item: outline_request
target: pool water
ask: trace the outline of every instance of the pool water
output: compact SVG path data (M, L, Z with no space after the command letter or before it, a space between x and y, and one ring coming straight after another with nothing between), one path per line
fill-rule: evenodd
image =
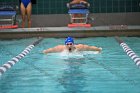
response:
M113 37L95 37L93 38L75 38L75 43L79 43L97 46L103 48L102 53L97 54L97 53L89 51L75 53L73 54L55 53L48 54L46 55L42 54L42 50L55 46L59 44L64 44L64 38L46 38L30 52L27 56L22 59L10 69L6 72L0 77L0 93L140 93L140 69L134 63L126 54L120 46ZM10 40L0 40L0 66L23 51L29 44L30 44L37 39L35 38L30 39ZM140 55L140 37L121 37L121 39L125 41L128 46L138 55Z

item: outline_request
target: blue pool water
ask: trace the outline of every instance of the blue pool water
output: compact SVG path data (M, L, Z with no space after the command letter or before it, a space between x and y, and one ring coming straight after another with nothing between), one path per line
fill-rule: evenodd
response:
M42 50L55 46L59 44L64 44L64 38L46 38L29 53L26 57L22 59L10 69L6 72L0 77L0 93L140 93L140 69L134 63L126 54L120 46L113 37L95 37L93 38L76 38L74 43L79 43L97 46L103 48L102 53L98 54L91 52L83 52L72 54L66 55L62 53L54 53L46 55L42 54ZM36 40L36 38L30 38L32 39L9 40L0 40L0 66L23 51L29 44ZM140 37L121 37L121 39L125 41L130 48L138 55L140 55Z

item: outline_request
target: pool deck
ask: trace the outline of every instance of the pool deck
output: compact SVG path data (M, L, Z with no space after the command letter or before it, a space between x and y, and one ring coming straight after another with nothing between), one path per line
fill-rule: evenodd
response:
M140 36L140 26L134 26L118 25L115 25L111 26L99 26L87 28L81 27L74 28L62 27L43 27L29 28L25 28L9 29L0 29L0 39L12 39L23 38L40 37L65 37L69 36L78 37L98 37L102 36L100 37L107 36Z

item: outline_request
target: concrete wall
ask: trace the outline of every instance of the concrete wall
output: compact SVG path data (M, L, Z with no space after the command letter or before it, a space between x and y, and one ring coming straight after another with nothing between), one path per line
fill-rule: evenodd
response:
M140 14L139 12L137 13L102 13L90 14L90 17L94 18L94 21L90 21L90 23L94 26L101 26L116 25L140 25ZM70 19L68 14L52 14L54 15L50 14L52 15L32 15L32 27L62 27L67 26L68 22L69 24Z

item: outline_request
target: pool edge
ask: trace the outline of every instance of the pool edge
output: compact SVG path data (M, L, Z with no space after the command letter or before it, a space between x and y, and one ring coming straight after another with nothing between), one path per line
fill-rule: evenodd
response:
M1 30L0 33L0 39L13 39L24 38L41 37L54 37L58 38L61 37L61 38L69 36L78 37L102 37L109 36L107 37L118 36L131 36L129 37L138 36L139 38L140 34L140 29L102 29L86 28L73 28L75 29L69 28L54 27L50 28L49 27L47 28L36 28L26 29L28 28L22 29L23 28L17 29Z

